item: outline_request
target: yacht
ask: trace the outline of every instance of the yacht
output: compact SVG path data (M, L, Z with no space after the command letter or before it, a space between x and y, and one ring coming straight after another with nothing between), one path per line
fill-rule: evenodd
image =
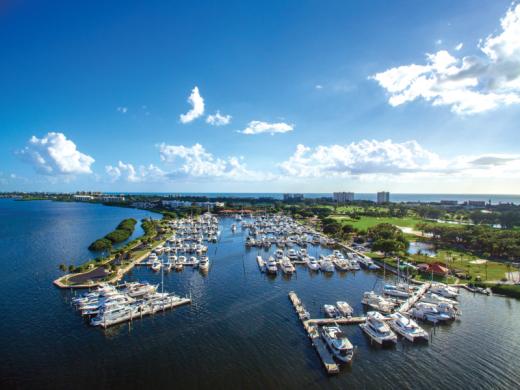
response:
M277 264L275 260L272 256L270 256L267 263L267 273L272 274L276 274L278 270Z
M347 302L343 301L338 301L337 300L336 305L339 311L343 316L347 317L351 317L353 313L353 309Z
M237 228L236 224L232 224L231 229L232 232L234 232L238 229Z
M372 340L381 345L392 345L396 344L397 340L397 336L395 334L386 323L385 318L380 312L371 311L367 313L366 323L359 325L362 329Z
M320 266L317 260L313 257L309 257L308 266L310 270L314 271L318 271L320 268Z
M380 267L375 264L371 258L362 256L364 257L359 256L357 259L358 263L364 268L368 269L369 270L376 270L380 268Z
M199 262L195 256L190 256L184 263L185 266L196 266Z
M354 352L353 346L344 333L340 329L337 325L335 326L323 326L321 329L321 335L333 353L334 357L345 363L350 363L352 360Z
M284 254L283 250L279 249L277 249L275 253L275 258L278 260L282 260L284 256Z
M281 262L281 267L282 271L286 274L292 274L295 272L295 268L288 257L284 257Z
M360 270L360 267L358 261L354 259L352 259L348 261L350 269L355 271Z
M323 304L323 309L326 315L331 318L338 318L342 316L335 306L329 304L325 304L324 306Z
M204 270L202 271L207 271L209 268L209 260L207 256L202 256L199 262L199 269Z
M292 261L298 260L298 255L295 249L289 249L287 257Z
M422 302L418 302L410 311L410 315L415 318L434 323L441 322L446 322L452 319L448 314L442 312L438 309L437 305L429 303Z
M454 306L458 306L458 301L452 299L446 298L437 294L431 292L427 292L419 301L423 302L435 304L444 303L448 303Z
M415 322L411 319L398 312L394 313L389 316L393 319L389 321L389 325L394 331L408 340L412 342L419 341L419 340L428 341L428 333Z
M387 299L379 295L372 291L368 292L365 292L362 299L362 303L368 306L373 309L380 311L384 313L391 313L396 305L394 302Z
M385 284L383 288L383 293L386 295L392 296L398 298L405 299L409 297L410 295L409 291L407 291L407 286L403 285L397 285Z
M331 259L325 258L321 261L320 265L320 269L324 272L334 272L334 264L329 260Z
M162 263L157 259L152 262L151 267L153 271L159 271L161 269Z
M183 269L185 261L186 261L186 257L184 256L179 256L176 261L175 264L175 270L180 271Z
M430 290L432 292L442 296L446 298L457 298L459 294L458 289L444 284L442 283L435 283L431 285Z
M133 298L136 298L144 296L148 294L153 293L157 290L158 286L159 285L153 285L146 283L135 283L127 287L125 292L129 296Z

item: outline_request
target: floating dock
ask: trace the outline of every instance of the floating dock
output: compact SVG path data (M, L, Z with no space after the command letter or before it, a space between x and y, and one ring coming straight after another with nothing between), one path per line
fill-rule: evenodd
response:
M400 312L401 313L407 313L413 306L428 290L431 286L431 283L425 283L421 285L421 286L414 294L401 304L401 305L396 311Z
M331 353L322 339L319 334L318 325L310 321L308 313L295 292L291 291L289 297L310 339L312 344L317 352L328 374L335 374L339 373L339 365L335 362Z
M171 300L169 302L153 305L155 304L143 305L143 306L140 312L135 314L131 311L129 315L121 317L114 321L100 323L100 327L107 328L114 325L133 320L134 319L141 318L147 315L151 315L161 311L163 311L191 303L191 298L179 298L181 299Z
M257 258L256 259L261 272L265 272L266 266L265 261L263 260L261 256L257 256Z

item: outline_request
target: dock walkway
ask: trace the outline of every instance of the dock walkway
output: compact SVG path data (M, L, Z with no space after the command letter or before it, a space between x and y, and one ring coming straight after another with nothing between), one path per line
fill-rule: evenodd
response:
M334 360L333 356L320 336L317 324L308 319L308 314L298 296L292 290L289 294L289 298L298 314L303 326L311 340L311 342L318 354L328 374L334 374L339 373L339 366Z
M405 313L409 311L412 307L428 290L431 286L431 283L425 283L421 285L421 286L414 294L405 301L402 304L397 310L397 311L401 313Z

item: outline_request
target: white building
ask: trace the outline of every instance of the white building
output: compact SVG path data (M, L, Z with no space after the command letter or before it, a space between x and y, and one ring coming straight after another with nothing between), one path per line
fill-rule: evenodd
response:
M352 192L334 192L333 194L333 198L335 202L341 203L352 202L354 199L354 193Z
M90 201L94 199L94 197L90 195L83 195L77 194L73 196L74 199L78 201Z
M388 192L383 191L377 193L377 203L389 203L390 199L390 193Z

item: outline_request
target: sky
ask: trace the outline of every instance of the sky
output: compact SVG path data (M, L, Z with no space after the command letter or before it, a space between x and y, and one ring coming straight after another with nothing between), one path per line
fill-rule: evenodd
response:
M72 191L91 190L115 192L363 192L520 194L520 3L500 0L418 1L125 1L39 1L3 0L0 5L0 191Z

